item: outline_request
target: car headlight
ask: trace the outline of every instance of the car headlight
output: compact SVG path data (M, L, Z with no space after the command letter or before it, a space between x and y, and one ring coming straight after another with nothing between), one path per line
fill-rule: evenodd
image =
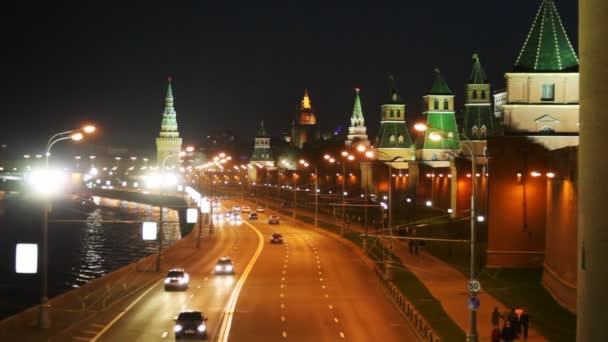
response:
M174 332L179 332L183 329L182 325L178 324L177 323L174 327Z
M167 277L164 281L165 285L166 284L170 283L170 279L168 278Z
M206 331L206 326L203 324L202 324L198 326L197 329L199 332L203 332Z
M233 266L229 265L227 266L226 267L227 272L228 271L232 271L233 270Z
M220 271L222 269L220 265L216 265L215 268L216 271Z
M187 283L187 279L185 278L179 278L178 282L180 283L178 284L183 284Z

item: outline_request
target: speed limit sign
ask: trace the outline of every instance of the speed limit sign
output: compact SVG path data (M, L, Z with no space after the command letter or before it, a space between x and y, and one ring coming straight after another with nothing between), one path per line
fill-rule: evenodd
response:
M468 283L468 291L471 293L477 293L480 291L481 287L481 285L479 281L475 280L470 280Z

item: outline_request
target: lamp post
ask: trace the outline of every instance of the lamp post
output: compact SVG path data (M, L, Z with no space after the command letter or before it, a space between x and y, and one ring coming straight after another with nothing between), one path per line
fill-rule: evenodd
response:
M465 139L463 144L471 156L471 205L470 228L470 264L469 281L475 280L476 260L476 226L475 222L476 218L476 204L475 200L476 196L476 162L474 150L470 145L471 141L463 134L459 134ZM478 341L478 337L476 319L476 310L471 307L470 314L470 327L469 332L467 335L467 341L472 342ZM443 135L437 132L442 130L431 127L434 131L428 135L431 140L438 141L444 139ZM424 131L428 128L425 124L419 123L415 125L415 129L419 131ZM470 292L470 297L472 298L476 296L476 292Z
M44 195L43 206L42 246L41 257L42 261L41 278L41 298L38 324L40 328L46 329L51 327L51 322L49 314L50 305L48 303L48 216L51 209L50 198ZM83 133L92 133L96 130L94 126L86 126L80 129L66 131L55 134L48 139L45 151L45 171L48 173L50 155L52 147L58 142L70 139L78 141L83 139Z
M342 151L341 155L344 159L340 162L339 162L329 154L325 154L324 157L325 160L332 164L335 163L340 163L342 167L342 205L341 203L342 209L342 219L343 223L341 231L341 235L345 234L347 229L346 214L346 171L345 167L346 165L346 161L353 161L356 157L346 151Z
M164 207L162 204L163 186L165 166L166 161L171 157L177 156L182 157L186 155L186 151L190 152L193 151L193 147L188 146L185 151L173 152L168 154L163 158L161 163L160 188L159 194L161 198L160 199L161 201L159 213L159 226L157 242L157 251L156 266L155 270L160 272L160 262L162 247L163 221L163 213ZM136 157L131 157L131 160L135 160Z
M318 186L318 167L315 166L314 176L315 178L315 197L314 222L314 226L317 227L318 225L318 191L319 193ZM303 167L307 168L311 165L308 162L303 159L302 158L299 162Z

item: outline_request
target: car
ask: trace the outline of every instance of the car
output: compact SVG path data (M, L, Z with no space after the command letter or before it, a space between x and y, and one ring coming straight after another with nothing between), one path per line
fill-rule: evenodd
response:
M279 224L280 222L279 216L275 215L271 215L268 220L268 223L271 224Z
M197 337L202 339L207 337L207 319L201 311L190 310L186 310L181 312L175 319L174 332L176 340L186 336L191 337L189 336Z
M165 278L164 283L164 288L167 292L167 290L175 289L186 290L188 287L189 279L189 275L181 268L175 268L170 270Z
M249 213L251 212L251 208L248 206L243 206L241 211L244 213Z
M230 221L240 221L242 219L240 214L238 213L233 212L230 219L232 220Z
M272 244L282 244L283 242L283 238L281 234L279 233L274 233L271 235L270 242Z
M235 272L234 266L232 261L230 257L221 257L216 264L215 269L215 273L218 274L234 274Z
M258 217L257 213L253 212L255 213L250 213L249 216L249 220L257 220L258 218Z
M265 209L262 207L258 207L256 210L256 212L261 213L265 212Z
M226 212L225 214L225 218L227 219L231 219L233 214L231 213L233 212Z
M235 206L233 206L232 209L233 212L239 212L241 211L241 207L237 205Z

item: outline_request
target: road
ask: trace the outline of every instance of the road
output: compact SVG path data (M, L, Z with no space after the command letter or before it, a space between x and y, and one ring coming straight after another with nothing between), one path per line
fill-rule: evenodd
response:
M70 330L69 338L73 341L173 341L173 318L183 309L201 309L208 318L209 341L322 341L337 340L360 341L417 341L412 328L400 315L387 298L370 268L364 264L354 247L322 232L303 227L283 217L280 225L268 225L267 214L260 214L259 221L248 221L243 213L243 222L237 225L226 221L216 222L216 234L203 240L203 250L185 259L177 265L164 265L184 267L191 277L189 290L185 291L165 292L161 280L148 289L134 295L115 309L104 312ZM224 255L232 256L236 269L236 275L215 275L212 270L217 260ZM272 246L268 241L272 232L282 232L286 243ZM232 202L224 202L225 207L230 207ZM239 296L233 291L240 290Z

